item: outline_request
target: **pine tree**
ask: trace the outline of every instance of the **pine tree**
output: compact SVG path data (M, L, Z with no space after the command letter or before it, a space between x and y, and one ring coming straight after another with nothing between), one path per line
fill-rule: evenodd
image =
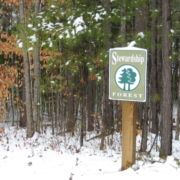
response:
M133 85L136 80L135 77L136 77L136 73L134 72L133 71L131 68L128 68L127 70L128 76L128 80L129 78L128 83L128 91L130 90L130 86L132 83Z
M119 75L123 76L118 78L121 80L117 82L124 84L123 90L126 90L126 84L127 84L129 80L128 76L127 69L123 69L122 71L123 73Z

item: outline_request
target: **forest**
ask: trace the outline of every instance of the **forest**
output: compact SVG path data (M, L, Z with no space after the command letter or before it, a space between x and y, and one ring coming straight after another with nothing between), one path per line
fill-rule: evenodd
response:
M122 125L122 108L121 101L109 100L109 86L108 82L109 76L109 49L116 47L125 47L134 42L134 46L147 49L148 53L147 76L147 98L146 102L137 102L137 134L142 133L141 151L146 151L147 147L147 136L149 132L161 137L161 156L171 155L172 151L172 138L179 140L180 106L180 86L179 71L180 65L179 60L180 32L180 13L179 8L180 4L180 0L164 0L160 1L156 0L106 0L0 0L0 100L0 120L5 121L11 121L13 126L16 125L27 129L27 138L31 138L35 132L42 133L45 126L50 126L53 135L54 134L63 136L66 132L73 136L77 132L80 137L80 145L83 146L87 132L95 132L95 138L101 138L100 150L105 149L105 137L116 133L121 133ZM177 112L175 117L173 116L174 108ZM174 129L176 133L174 138L172 135Z

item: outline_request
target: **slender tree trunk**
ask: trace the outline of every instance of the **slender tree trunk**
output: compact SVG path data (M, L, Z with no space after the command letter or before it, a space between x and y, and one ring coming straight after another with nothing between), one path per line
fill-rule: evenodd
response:
M29 59L27 51L27 47L26 43L27 43L25 31L25 19L24 4L24 0L20 0L20 21L22 25L21 37L23 42L23 57L24 65L25 77L25 81L26 99L26 106L27 124L27 138L31 138L33 136L34 132L33 124L32 111L32 98L31 87L30 70Z
M20 121L19 126L22 127L26 127L27 121L26 109L26 105L24 103L26 102L25 87L25 82L23 79L22 86L22 91L20 99L22 100L23 104L22 103L22 108L20 110Z
M116 126L116 130L117 132L121 132L122 130L122 108L121 101L116 101L115 104L116 109L115 107L116 110L115 119L117 125Z
M40 77L41 73L40 68L40 37L40 33L38 30L36 34L37 41L35 45L34 46L34 86L33 90L34 94L33 105L33 119L36 124L36 130L39 134L40 132ZM35 5L35 14L36 16L39 12L40 8L40 4L41 0L36 0Z
M121 8L121 12L120 16L121 16L120 28L120 32L122 39L122 46L125 46L126 42L125 44L126 34L126 20L125 22L126 16L126 9L125 11L126 7L126 3L125 0L123 0L122 3Z
M157 104L159 93L158 94L157 83L157 17L153 17L152 21L152 25L151 29L152 31L152 39L151 44L152 42L151 61L151 80L150 78L151 86L151 97L152 95L151 104L151 111L152 115L151 117L152 127L151 132L157 134L158 134L158 117ZM156 9L158 8L157 4L157 0L153 0L152 5L152 9Z
M149 96L149 86L148 88L149 80L149 75L150 77L149 73L147 76L147 83L146 90L147 96L145 105L144 110L144 118L142 122L142 136L141 147L140 151L145 152L146 152L147 148L147 143L148 127L148 112ZM149 70L148 72L150 71L150 68L148 68Z
M95 100L96 99L95 101L97 102L96 106L95 110L96 108L95 112L96 116L95 115L96 119L95 117L96 132L99 133L100 129L100 122L102 119L102 107L103 97L102 95L103 91L102 84L96 84L95 88L96 90L96 96Z
M67 125L66 127L68 132L70 132L74 133L75 122L74 113L74 98L73 85L71 84L75 83L72 81L74 80L72 75L70 71L68 71L68 80L67 95L67 109L68 107L67 112Z
M11 101L12 115L12 126L16 125L14 124L15 120L15 111L14 98L14 87L10 88L12 89L11 96Z
M160 47L157 47L157 74L157 91L159 95L159 97L162 97L162 54L162 47L158 46ZM160 98L157 103L156 109L157 113L158 120L157 124L158 122L158 133L161 134L161 121L162 123L161 118L162 120L161 112L162 102ZM161 31L158 31L157 39L157 43L160 44L162 43L161 34L162 34ZM158 7L160 8L162 7L161 2L158 2ZM159 22L157 23L159 23L163 22L161 21ZM161 73L158 73L159 72L161 72Z
M109 100L109 85L108 81L109 77L109 68L108 63L104 68L104 110L104 117L103 119L105 127L104 127L106 131L110 131L113 130L113 104L112 100ZM104 48L108 52L110 48L112 43L111 40L111 25L110 21L106 20L104 26L104 35L105 33L107 37L106 39L107 43ZM104 0L104 6L108 14L110 11L110 0Z
M93 131L94 129L94 115L93 117L94 109L94 87L93 89L94 85L94 81L92 80L88 80L87 93L87 99L88 97L87 103L88 119L88 126L87 130L89 131Z
M146 103L138 103L137 108L138 106L137 118L138 116L138 122L141 124L142 128L142 138L141 147L141 151L145 151L147 147L147 142L148 124L148 102L149 98L148 97L148 92L147 95ZM148 5L146 0L144 3L145 6L142 5L137 7L136 9L135 26L135 33L138 34L140 32L145 32L147 30L148 22ZM147 80L147 89L148 87L148 83L150 83ZM146 79L148 80L148 78Z
M175 88L173 89L174 91L174 98L172 99L176 99L177 96L178 102L177 116L176 123L176 129L175 140L179 140L180 128L179 129L180 121L180 60L178 60L176 66L178 67L176 68L175 66L176 71L174 72L177 72L173 74L175 74L174 81L173 83L175 87L177 86L175 85L178 81L177 89ZM176 41L176 51L179 52L179 38L177 38ZM177 90L177 92L175 91Z
M162 133L161 144L162 152L161 156L164 156L171 155L172 151L172 86L171 81L172 83L172 77L171 60L169 59L171 55L171 42L170 33L171 15L170 0L163 0L162 3L162 62L162 109L161 107L162 113L161 111L162 117Z
M54 94L52 89L52 102L51 100L52 104L50 102L51 106L50 108L51 114L51 118L52 116L51 120L52 134L53 136L55 132L54 119L55 113L54 100Z
M102 132L103 136L102 136L100 148L101 150L105 149L105 134L110 132L114 130L113 123L113 105L112 100L109 100L109 83L108 85L109 79L109 68L108 63L104 68L104 72L103 89L104 93L103 112L103 120L102 125L103 123ZM106 36L106 45L105 43L104 48L108 53L108 51L111 46L111 24L109 20L106 20L104 24L104 33ZM107 15L110 11L110 0L103 0L103 4L105 9L107 11Z
M55 127L58 128L59 131L58 124L58 122L60 114L59 110L60 108L59 107L60 101L59 103L60 98L58 97L60 97L60 93L57 91L56 90L57 99L56 97L55 104Z
M179 132L180 117L180 78L179 76L178 89L178 109L177 113L178 111L177 115L176 126L176 131L175 140L179 140L179 134L180 130ZM180 66L180 62L179 65ZM180 69L180 67L178 68Z
M82 82L81 85L81 89L82 93L81 98L82 96L81 101L81 128L80 141L80 145L82 148L83 144L84 140L83 142L84 137L85 123L85 117L84 112L85 114L84 109L85 111L84 104L84 86Z
M35 44L34 55L34 87L33 91L34 93L33 110L33 118L36 124L36 130L39 134L40 132L40 53L39 46L36 46Z

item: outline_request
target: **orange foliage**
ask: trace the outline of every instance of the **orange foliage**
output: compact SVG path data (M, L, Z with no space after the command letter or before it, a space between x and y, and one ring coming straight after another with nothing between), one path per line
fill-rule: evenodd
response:
M93 74L90 74L88 78L89 80L93 80L97 79L96 75L92 73Z
M19 4L19 0L0 0L0 2L2 2L4 4L12 6L18 6ZM36 0L25 0L25 4L28 6L30 6L32 3L33 5Z
M1 2L5 5L14 6L12 7L17 6L19 5L19 0L0 0L0 2ZM25 5L28 7L35 3L37 1L35 0L25 0ZM41 0L41 4L43 4L43 5L47 3L48 2L53 1L51 0ZM60 0L59 3L64 4L64 3L68 3L70 1L68 0Z
M0 0L0 3L1 1L3 5L8 5L12 7L20 5L19 4L19 0Z
M1 121L4 117L4 115L6 112L5 104L9 96L9 88L12 88L10 87L15 86L15 80L17 76L17 69L15 67L11 67L7 65L5 64L7 63L0 65L0 100L1 104L0 105L0 119Z
M17 74L17 69L15 67L11 67L3 64L4 65L0 65L0 96L1 100L3 98L7 98L9 94L9 93L8 89L13 86L15 85L15 81Z
M2 53L5 57L6 58L12 58L12 55L15 54L19 56L23 55L22 54L22 51L19 47L18 49L17 43L17 39L14 35L10 35L6 32L2 31L0 33L0 55L2 55Z
M98 59L96 59L93 61L96 66L96 67L100 66L100 60Z
M14 35L10 35L6 32L2 31L0 33L0 55L4 55L4 57L5 59L12 58L12 55L15 54L19 57L20 57L24 54L22 54L22 49L18 47L17 43L17 39ZM45 49L40 51L41 56L40 57L40 61L47 62L51 59L58 56L62 55L62 53L58 52L54 52L47 50L49 49ZM29 53L29 54L32 60L33 58L33 53Z
M81 77L80 82L81 83L83 84L85 82L83 77Z
M5 130L5 128L3 127L0 128L0 133L3 133ZM1 141L1 140L0 139L0 141Z
M49 49L43 49L45 50L41 50L40 53L40 61L44 61L42 62L46 63L51 59L62 55L62 53L58 52L54 52L47 50ZM45 64L44 63L43 67L49 66Z

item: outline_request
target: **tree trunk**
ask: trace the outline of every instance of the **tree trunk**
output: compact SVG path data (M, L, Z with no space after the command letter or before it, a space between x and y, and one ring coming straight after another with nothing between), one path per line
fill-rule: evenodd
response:
M52 134L53 136L55 132L55 126L54 122L55 114L54 99L54 94L52 89L52 105L50 102L51 106L50 108L51 114L51 118L52 116L51 120Z
M27 41L25 32L25 19L24 4L24 0L20 0L20 20L22 27L21 36L23 44L23 58L24 64L25 78L26 102L26 106L27 124L27 138L31 138L33 136L34 132L33 124L32 111L32 98L31 87L30 70L30 66L29 59L27 51L27 44L26 46Z
M83 145L84 139L85 123L85 114L84 109L85 111L84 104L85 104L84 101L84 86L82 82L81 85L81 93L82 91L81 98L81 127L80 142L80 147L84 146Z
M176 125L176 129L175 140L179 140L180 128L179 130L180 120L180 77L179 73L180 69L180 60L178 60L175 65L175 71L176 69L175 73L176 72L174 76L175 76L174 79L173 83L176 88L174 88L173 87L174 97L173 99L176 99L177 96L178 104L177 114ZM177 38L176 41L176 51L179 52L179 38ZM177 81L178 83L177 87L176 87Z
M94 81L92 80L88 80L87 93L87 99L88 97L87 103L88 119L88 126L87 130L89 131L93 131L94 129L94 115L93 117L94 109L94 87L93 89L94 85Z
M159 101L158 96L157 81L157 17L153 17L152 20L152 28L151 26L152 34L152 39L151 44L152 48L151 53L151 75L150 79L151 87L151 98L152 96L151 103L151 115L152 113L151 119L152 125L151 132L157 134L158 134L158 113L157 109L158 99ZM157 0L153 0L152 5L152 9L156 9L158 8L157 4Z
M36 130L39 134L40 132L40 100L40 77L41 73L40 68L40 35L38 30L36 34L37 41L34 46L34 86L33 90L34 94L33 105L33 119L36 124ZM35 5L35 15L37 15L40 9L40 4L41 0L36 0Z
M67 109L68 107L67 112L67 125L66 127L68 132L72 132L73 133L75 125L74 109L74 98L73 85L71 84L75 83L73 81L73 77L70 71L66 72L68 73L68 80L67 95Z
M25 82L23 77L22 88L22 93L20 98L22 101L23 102L22 107L20 110L20 121L19 126L22 127L26 127L27 121L26 109L26 105L24 103L26 102L25 87Z
M103 123L102 132L103 135L101 141L100 150L103 150L105 147L105 133L109 133L109 132L114 130L113 123L113 105L112 100L109 100L109 83L108 85L109 79L109 67L107 63L104 68L104 79L103 84L104 88L103 89L104 93L103 112L103 120L102 125ZM104 47L104 48L108 53L109 48L110 48L112 43L111 42L111 24L109 20L107 19L104 24L104 33L106 36L106 41ZM110 0L104 0L103 3L104 7L107 12L108 15L110 11Z
M123 1L121 7L121 12L120 16L121 16L120 28L120 32L122 40L122 44L120 45L125 46L126 46L126 20L125 22L126 16L126 10L125 12L126 7L126 3L127 2Z
M141 151L145 151L147 147L147 142L148 124L148 103L149 97L148 99L148 94L146 91L147 95L146 103L138 103L138 111L137 113L138 121L142 127L142 138L141 147ZM148 22L148 6L146 2L146 0L143 5L137 7L136 9L135 26L135 33L138 34L140 32L145 32L147 30ZM148 88L148 77L147 80L147 87L145 88ZM144 5L146 6L143 6Z
M161 142L162 154L159 156L164 156L171 155L172 151L172 86L171 81L172 83L172 77L171 60L169 59L171 55L171 42L170 33L171 15L170 0L163 0L162 3L162 106L161 110L162 118L162 135Z
M149 86L148 88L149 80L149 73L147 76L147 82L146 91L147 95L146 102L144 106L144 118L142 122L142 136L141 147L140 151L142 152L146 152L147 148L147 143L148 127L148 111L149 107L148 109L149 99ZM148 68L149 70L150 72L150 68ZM149 67L148 64L147 66Z
M176 131L175 140L179 140L179 131L180 117L180 78L179 76L178 89L178 110L177 113L178 111L177 115L176 126ZM179 65L180 66L180 62ZM180 67L178 68L180 69Z
M108 63L105 68L104 66L104 83L103 81L104 89L104 114L103 122L105 130L105 131L109 131L113 130L113 104L112 100L109 100L109 79L109 68ZM104 34L106 34L107 38L106 37L107 45L106 43L104 49L108 52L110 48L112 43L111 42L111 25L110 21L106 20L104 26ZM110 1L108 0L104 0L104 7L108 14L110 11Z

